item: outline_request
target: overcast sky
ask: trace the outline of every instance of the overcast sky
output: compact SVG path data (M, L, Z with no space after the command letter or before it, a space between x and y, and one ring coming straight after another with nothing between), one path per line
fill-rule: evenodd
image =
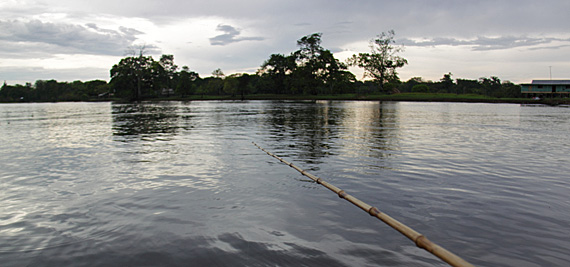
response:
M252 73L273 53L288 54L296 50L296 41L306 35L321 31L323 47L332 51L338 59L343 60L355 53L368 51L368 42L379 33L394 29L397 42L406 48L401 54L410 63L399 71L401 80L417 77L437 81L446 73L451 72L454 78L474 79L493 76L519 83L541 78L549 79L551 69L553 79L570 79L570 1L566 0L455 0L419 0L415 1L361 0L289 0L285 1L257 0L232 1L228 0L191 1L185 0L1 0L0 5L0 80L6 80L8 84L34 82L39 79L53 79L63 81L103 79L109 81L109 69L125 56L129 46L145 44L150 54L158 61L161 54L172 54L178 67L187 66L204 77L210 76L213 70L220 68L226 75L239 72ZM350 69L361 79L361 70Z

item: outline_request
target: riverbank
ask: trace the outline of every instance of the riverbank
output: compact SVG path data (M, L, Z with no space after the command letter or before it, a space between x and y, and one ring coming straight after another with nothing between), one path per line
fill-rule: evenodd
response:
M503 103L526 104L540 104L553 106L562 105L570 105L570 98L547 98L536 100L529 98L498 98L479 95L453 94L421 93L401 93L399 94L346 94L324 95L296 95L274 94L250 94L242 96L238 95L233 96L229 95L193 95L182 97L178 96L174 97L167 97L147 98L142 101L197 101L226 100L230 101L251 100L315 100L336 100L340 101L344 100L357 101L399 101L422 102L457 102L480 103ZM88 99L64 101L59 102L99 102L103 101L124 102L133 102L127 100L116 98L97 98L93 99ZM15 103L13 102L3 102L6 103ZM22 101L16 102L21 103Z
M488 97L480 95L476 95L423 93L402 93L389 95L383 94L348 94L326 95L288 95L266 94L255 94L240 96L230 96L194 95L186 97L174 97L151 99L148 100L174 100L179 101L214 100L316 100L342 100L365 101L400 101L423 102L462 102L485 103L504 103L527 104L540 104L556 106L557 105L566 105L570 104L570 98L547 98L538 100L534 100L529 98L502 98Z

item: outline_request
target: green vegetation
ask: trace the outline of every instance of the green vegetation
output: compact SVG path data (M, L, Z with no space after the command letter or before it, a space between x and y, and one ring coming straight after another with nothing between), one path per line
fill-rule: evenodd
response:
M126 101L160 99L194 100L221 99L332 99L393 100L428 101L478 101L495 102L499 100L525 102L530 100L521 98L520 87L508 81L502 82L497 76L483 77L477 80L461 79L452 79L452 73L444 74L440 81L426 81L419 77L414 77L404 82L400 81L396 70L407 64L407 60L398 56L404 47L394 45L394 31L380 34L370 42L371 52L354 55L344 63L336 59L331 51L321 46L322 33L316 33L302 37L297 42L298 50L287 55L273 54L263 63L255 74L240 73L225 75L221 69L214 70L211 76L203 78L187 66L180 68L174 64L174 55L162 55L157 62L152 56L146 56L144 47L119 61L110 70L110 83L101 80L64 82L37 80L35 84L17 85L3 85L0 89L0 102L117 100ZM363 67L366 76L373 80L360 81L348 70L348 65Z
M76 81L70 83L68 82L58 82L54 80L37 80L34 85L27 83L24 85L17 85L11 86L4 83L0 90L0 102L14 102L53 101L86 101L109 97L110 88L107 82L102 80L94 80L86 82Z
M383 85L386 83L399 81L397 74L396 69L402 67L408 63L406 59L397 56L397 54L403 51L403 46L394 46L395 42L394 40L395 32L392 30L387 33L383 33L377 36L377 38L370 42L371 53L359 53L348 60L351 65L364 68L365 72L365 76L372 78L377 82L381 92L387 92Z

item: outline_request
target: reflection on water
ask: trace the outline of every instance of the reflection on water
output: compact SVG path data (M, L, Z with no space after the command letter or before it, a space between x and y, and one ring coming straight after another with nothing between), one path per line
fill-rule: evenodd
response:
M268 129L270 139L278 145L275 149L284 153L288 150L293 150L298 158L309 163L321 163L320 158L326 157L339 148L342 154L365 149L371 158L382 158L390 155L397 150L397 138L394 138L397 133L397 110L394 103L368 102L351 102L309 101L307 102L275 102L266 110L267 120L264 124Z
M377 103L365 102L360 102L356 104L351 104L350 112L343 121L343 140L340 144L340 149L349 162L355 160L368 162L367 167L374 168L385 168L389 167L387 158L392 157L399 153L400 149L398 104L394 102L381 102Z
M163 136L175 135L178 127L177 123L179 119L178 110L178 106L166 102L162 102L157 104L153 103L112 104L112 107L114 135L125 136L136 136L143 139L146 136L159 134Z
M268 129L270 138L284 149L293 150L302 152L296 156L301 159L316 163L320 162L319 158L327 156L330 151L331 140L338 138L337 133L331 129L337 127L337 123L341 121L344 115L342 110L338 109L331 109L326 102L293 102L288 104L277 102L266 110L267 116L265 124Z
M570 188L568 159L570 110L565 108L488 104L325 101L255 101L237 102L80 103L0 104L0 260L2 266L128 266L151 265L176 266L300 266L446 266L440 260L418 248L401 235L270 157L252 145L252 141L377 207L473 263L482 266L567 266L569 261Z

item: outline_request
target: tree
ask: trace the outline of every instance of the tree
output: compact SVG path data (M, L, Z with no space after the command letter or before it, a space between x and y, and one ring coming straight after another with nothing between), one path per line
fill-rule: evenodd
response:
M229 94L233 97L234 96L235 96L238 91L239 82L237 78L239 74L232 74L224 79L223 89L224 93Z
M479 93L481 86L477 80L463 79L456 79L456 84L458 92L462 92L460 93L465 94Z
M354 75L346 70L348 68L347 65L334 58L333 53L328 50L323 50L317 58L317 71L316 75L318 79L322 80L328 90L328 93L340 93L340 90L335 90L335 86L342 86L347 84L345 83L353 82L355 79Z
M423 93L429 93L429 87L425 84L417 84L412 87L412 92Z
M141 55L137 57L130 57L124 58L117 64L113 66L110 72L111 80L110 82L111 86L116 92L118 96L123 97L138 99L142 98L144 90L152 88L152 82L153 82L151 69L153 66L154 60L150 57L143 56L141 51Z
M128 75L136 82L136 90L133 95L135 99L140 99L142 96L142 91L144 71L148 69L153 63L152 57L145 57L144 55L146 52L146 44L143 44L137 47L133 46L128 49L127 53L131 54L131 57L126 58L125 63L121 59L120 66L122 62L126 65L118 67L125 71L129 71ZM124 73L115 72L114 74L118 75L117 78L127 78L122 75L127 74ZM114 65L111 71L111 82L115 77L113 75L113 70L115 67ZM136 54L136 50L140 51L137 58Z
M68 96L68 94L71 90L71 86L66 83L60 83L53 79L51 80L37 80L35 84L35 91L37 100L46 101L69 100L73 99L62 99L64 95Z
M399 53L403 51L403 46L394 46L395 41L394 40L395 32L392 30L381 33L377 38L370 41L371 53L360 53L348 59L348 63L352 66L357 66L365 69L365 77L373 78L379 85L381 91L384 91L383 87L384 83L396 80L398 80L396 69L404 66L408 63L407 60L397 55Z
M315 59L325 50L321 46L321 41L322 33L314 33L303 37L297 41L297 45L300 49L294 53L296 59L300 61L301 65Z
M181 71L180 72L177 76L176 93L182 96L190 95L194 93L194 91L193 93L195 87L194 82L200 78L197 72L191 71L190 70L187 66L183 66Z
M297 63L297 66L293 74L293 85L294 91L298 90L297 88L301 89L304 93L309 93L314 95L318 94L319 88L323 83L319 76L319 72L321 68L319 58L324 50L325 49L320 46L322 33L313 33L313 34L305 36L297 41L297 46L299 46L299 50L295 51L293 54Z
M29 82L25 86L17 84L13 86L9 85L5 81L3 85L0 89L0 101L14 102L17 101L34 101L32 86Z
M280 94L285 92L286 89L290 83L290 76L296 68L295 56L285 56L281 54L272 54L269 59L264 62L261 67L258 71L258 75L265 76L270 80L272 84L270 87L274 89L274 93Z
M175 71L179 68L174 63L174 59L173 55L162 55L159 61L155 61L151 56L144 56L144 46L137 56L132 56L124 58L117 64L113 66L110 72L111 80L110 84L115 93L120 97L135 99L140 99L144 96L160 94L163 88L173 89L177 84L175 83L178 73Z
M249 92L251 87L250 84L252 76L251 76L248 74L245 73L238 77L237 76L238 84L238 92L240 93L242 101L243 100L245 99L245 94Z
M224 80L222 78L212 77L207 77L202 80L202 84L198 87L197 91L199 94L206 95L206 94L211 95L221 95L223 91L224 84Z
M172 55L162 55L158 63L160 72L160 80L164 83L163 86L167 88L172 88L174 87L173 82L177 73L178 66L174 64L174 56Z
M215 78L223 78L225 75L221 69L219 68L217 69L212 72L212 76Z
M492 76L489 78L483 77L479 78L479 82L481 85L484 91L484 95L486 96L490 96L501 89L501 81L498 77L494 76Z
M304 91L313 94L317 94L321 88L332 93L334 90L335 82L350 80L350 78L345 71L348 67L336 59L331 51L323 48L321 42L322 33L315 33L303 37L296 42L300 49L293 53L298 65L293 74L296 84L299 88L304 88Z
M414 86L419 84L423 84L426 82L420 77L412 77L407 81L401 84L400 85L398 89L401 92L412 92L413 85Z
M520 86L518 86L509 81L506 81L501 84L501 88L500 93L496 94L497 97L506 98L518 98L522 97L521 93Z
M302 37L297 42L298 50L287 56L280 54L272 54L269 59L264 62L257 73L262 79L255 81L259 84L259 80L266 87L272 88L272 90L261 89L264 91L268 91L272 93L307 93L316 95L320 92L326 92L330 93L339 92L346 89L347 85L355 81L354 75L347 71L347 65L336 59L331 51L323 48L321 44L322 33L315 33Z
M100 96L98 95L109 93L109 87L106 81L102 80L91 80L93 81L89 81L85 82L88 97L89 96Z
M443 88L442 88L446 93L450 93L455 90L453 90L455 86L455 85L452 78L452 74L450 71L448 74L444 74L444 75L440 80L440 82ZM456 93L458 93L457 91Z

